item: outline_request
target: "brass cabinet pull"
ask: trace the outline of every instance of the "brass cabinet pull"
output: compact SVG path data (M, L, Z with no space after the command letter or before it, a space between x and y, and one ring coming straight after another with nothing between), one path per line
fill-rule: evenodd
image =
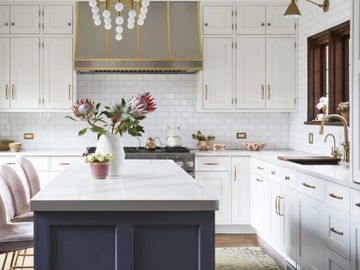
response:
M360 203L357 203L354 205L360 208Z
M264 168L263 167L259 167L258 165L257 169L260 170L264 170Z
M68 99L71 100L71 86L69 83L68 88Z
M264 21L262 24L261 22L261 26L264 27L265 25Z
M15 100L15 85L12 85L11 94L13 100Z
M278 200L279 196L276 196L275 201L275 210L276 214L278 214L279 216L278 207Z
M271 98L271 88L269 84L268 85L268 100L272 99Z
M308 188L312 189L316 189L316 186L310 185L304 182L303 184L302 182L302 185Z
M285 180L289 181L291 178L289 176L285 176Z
M330 231L341 236L345 235L344 234L343 232L337 231L333 226L332 228L331 226Z
M8 84L6 84L5 87L5 95L7 101L9 99L8 92Z
M205 100L209 99L208 98L208 86L206 83L205 88Z
M267 26L271 26L271 25L270 21L268 24L267 22Z
M4 25L7 26L10 24L7 22L5 22Z
M16 163L12 162L7 162L9 163L5 163L5 165L16 165Z
M13 22L12 21L11 26L15 26L15 22Z
M262 83L261 85L262 94L262 98L260 99L264 100L265 96L265 87Z
M207 22L204 23L204 24L206 28L209 24Z
M258 178L256 178L256 181L261 183L264 182L262 179Z
M281 214L281 204L280 206L281 200L284 198L280 196L277 196L275 201L276 213L277 214L280 216L283 216L283 214Z
M335 193L330 193L329 196L336 199L341 200L345 199L342 197L344 196L340 196L333 194Z
M234 181L238 180L237 179L237 166L234 166Z
M67 162L63 162L58 164L61 166L67 166L71 164Z
M203 165L207 165L214 166L219 165L219 163L215 162L206 162L208 163L203 163Z
M68 26L71 26L73 24L70 22L68 22Z
M271 171L271 175L276 175L276 172L275 171Z

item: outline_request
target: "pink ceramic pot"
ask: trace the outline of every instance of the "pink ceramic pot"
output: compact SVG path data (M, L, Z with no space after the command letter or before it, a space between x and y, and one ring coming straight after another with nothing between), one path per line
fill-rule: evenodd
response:
M110 164L108 163L91 163L90 166L91 172L94 178L99 179L106 179L109 173Z

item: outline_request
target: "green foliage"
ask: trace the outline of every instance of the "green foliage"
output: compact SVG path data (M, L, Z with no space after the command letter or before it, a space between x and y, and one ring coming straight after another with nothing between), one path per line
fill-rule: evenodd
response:
M213 141L216 137L211 135L207 136L204 135L200 132L202 131L197 131L197 133L196 134L192 134L192 138L195 140L202 141Z

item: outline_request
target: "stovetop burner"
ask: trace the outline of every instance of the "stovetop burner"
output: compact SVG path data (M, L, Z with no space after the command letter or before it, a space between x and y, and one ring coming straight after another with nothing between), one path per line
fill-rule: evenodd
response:
M144 147L124 147L125 154L126 153L189 153L190 151L188 148L184 147L158 147L152 150L149 150ZM96 147L87 147L87 152L89 153L93 153L96 151Z

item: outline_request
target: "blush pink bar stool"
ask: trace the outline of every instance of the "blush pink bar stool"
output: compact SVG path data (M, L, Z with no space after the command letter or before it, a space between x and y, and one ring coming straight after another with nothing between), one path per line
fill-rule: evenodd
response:
M5 254L5 257L1 267L1 270L5 269L7 262L8 254L12 253L10 264L10 269L33 269L33 266L24 266L24 259L21 266L17 266L17 262L20 250L25 250L33 247L33 223L29 222L17 223L9 223L8 221L14 218L13 214L15 211L13 203L11 198L6 190L7 187L4 181L0 180L0 254Z
M30 198L30 199L37 194L40 190L40 183L38 175L33 165L30 160L25 157L21 156L17 156L16 159L17 163L22 170L29 188Z
M26 192L23 183L20 178L16 173L11 167L4 165L0 165L0 178L5 182L12 199L13 205L15 210L10 221L13 222L28 222L33 221L33 212L30 212L29 203L26 196ZM4 187L2 192L6 193L6 189Z

